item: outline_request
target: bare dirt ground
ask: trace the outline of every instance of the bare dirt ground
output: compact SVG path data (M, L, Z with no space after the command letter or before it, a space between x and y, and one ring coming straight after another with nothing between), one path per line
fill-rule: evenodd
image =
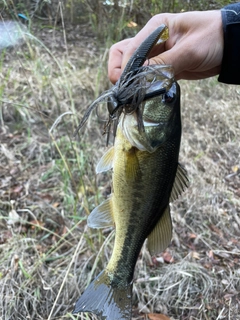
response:
M102 135L103 122L94 114L77 138L73 138L72 134L88 104L109 86L106 73L107 50L97 42L86 25L66 29L66 34L60 26L56 31L51 28L33 29L40 41L31 41L23 46L2 54L0 66L0 211L0 320L78 319L70 314L75 302L91 279L106 265L112 250L113 234L111 230L95 231L86 228L86 218L90 211L110 193L110 175L95 176L94 167L105 149L105 139ZM187 169L191 187L172 206L174 234L171 244L165 252L156 257L151 257L144 247L136 267L134 286L134 319L162 320L160 314L165 314L169 319L196 320L240 319L240 119L240 87L220 84L214 78L202 81L181 81L183 134L180 161ZM97 319L86 314L77 318L81 319ZM105 116L104 105L99 114ZM52 124L61 115L59 123Z

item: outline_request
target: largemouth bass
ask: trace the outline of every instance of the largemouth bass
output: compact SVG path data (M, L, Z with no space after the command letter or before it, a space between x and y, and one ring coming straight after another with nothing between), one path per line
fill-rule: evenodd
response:
M88 218L88 225L93 228L107 227L111 225L115 226L116 230L113 252L107 266L89 286L76 303L74 313L83 312L92 312L107 320L131 320L132 300L132 287L134 270L137 259L145 239L149 239L147 244L151 254L155 254L164 250L171 241L172 233L172 225L170 213L169 202L174 201L187 186L188 182L185 171L178 163L181 135L180 94L180 87L173 79L172 67L160 66L155 80L147 78L146 89L142 95L140 104L136 103L134 108L124 105L123 110L120 114L114 146L107 151L100 160L96 169L97 173L113 169L113 192L109 198L92 211ZM143 61L133 67L133 58L131 63L126 67L128 71L135 72L142 65ZM128 78L129 87L134 79L127 71L123 76ZM112 113L117 112L121 106L113 104ZM144 97L147 93L153 95L143 103ZM164 88L166 92L159 96L159 88ZM141 118L143 129L138 125ZM142 110L139 118L139 110L141 106ZM145 58L149 52L145 51ZM154 97L154 91L158 93Z

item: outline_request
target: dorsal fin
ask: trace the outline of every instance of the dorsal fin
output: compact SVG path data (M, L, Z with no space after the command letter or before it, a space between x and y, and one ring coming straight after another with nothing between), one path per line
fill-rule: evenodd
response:
M176 174L174 183L172 189L170 198L170 202L172 202L177 199L180 194L188 187L189 183L186 170L183 168L181 164L178 164L177 172Z

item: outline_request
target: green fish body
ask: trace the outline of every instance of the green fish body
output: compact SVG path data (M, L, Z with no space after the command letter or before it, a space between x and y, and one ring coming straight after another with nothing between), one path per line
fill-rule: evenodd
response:
M89 286L77 302L73 313L84 312L92 312L107 320L126 320L131 319L132 301L132 286L134 270L137 259L145 239L148 239L147 245L151 254L159 253L167 247L172 238L172 226L169 205L187 186L188 182L185 171L178 163L181 135L180 94L180 86L174 81L167 93L145 101L142 116L144 130L139 130L136 112L128 114L122 113L119 122L114 146L102 157L96 168L97 173L113 169L113 192L109 198L92 211L88 219L88 225L93 228L100 228L115 225L116 231L113 253L107 266Z

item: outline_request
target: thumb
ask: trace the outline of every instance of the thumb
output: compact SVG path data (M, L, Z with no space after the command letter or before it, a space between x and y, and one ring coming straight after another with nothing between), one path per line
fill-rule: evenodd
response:
M147 64L154 65L170 65L173 67L174 71L175 77L177 77L177 75L182 73L188 66L188 69L194 67L190 65L192 60L191 57L188 53L190 51L186 50L180 50L182 49L178 47L180 46L175 46L170 49L161 53L161 54L152 57L145 63ZM121 70L124 70L125 67L137 47L131 46L130 48L130 43L127 49L123 55L121 66Z
M174 47L160 54L149 59L149 64L151 65L156 64L161 65L170 65L173 67L175 75L176 76L181 73L185 70L187 66L191 68L191 58L185 51L183 54L179 52L179 48L177 51Z

